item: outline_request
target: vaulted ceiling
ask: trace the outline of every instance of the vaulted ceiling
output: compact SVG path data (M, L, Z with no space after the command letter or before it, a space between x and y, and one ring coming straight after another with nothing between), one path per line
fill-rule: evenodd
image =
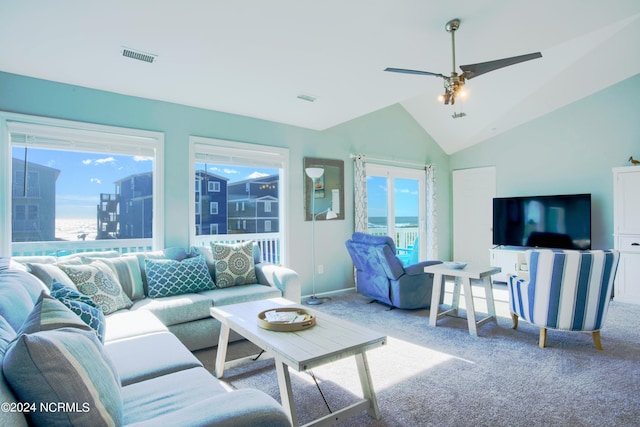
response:
M326 129L399 102L447 153L453 153L589 95L640 72L640 0L485 0L431 1L419 0L274 0L223 1L219 0L150 1L18 0L0 2L0 70L65 83L247 116L318 130ZM386 67L417 69L449 75L452 67L451 38L443 27L452 17L462 20L456 35L456 64L470 64L539 51L544 57L505 68L466 81L466 98L459 98L454 106L445 106L436 99L443 91L442 78L383 72ZM153 64L122 56L124 48L153 55ZM453 114L466 113L463 118L452 118Z

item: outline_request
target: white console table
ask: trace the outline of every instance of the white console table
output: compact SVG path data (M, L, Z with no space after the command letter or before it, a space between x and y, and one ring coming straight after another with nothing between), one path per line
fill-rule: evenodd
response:
M501 269L501 273L495 275L492 279L496 282L502 282L507 283L510 275L517 275L528 280L529 274L529 270L526 257L526 249L512 248L506 247L504 248L496 248L490 249L490 265L498 267Z

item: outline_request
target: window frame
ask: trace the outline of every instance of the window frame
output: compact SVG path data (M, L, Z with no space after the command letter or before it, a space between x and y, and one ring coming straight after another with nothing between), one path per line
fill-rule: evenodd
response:
M285 208L288 204L289 190L289 172L290 168L289 149L286 148L196 136L189 136L189 176L194 177L196 172L195 165L203 162L199 156L211 156L216 160L207 160L218 162L222 164L239 164L273 168L279 171L278 215L279 221L279 233L281 242L280 253L280 261L287 266L289 262L288 249L289 245L288 234L290 218ZM195 190L192 178L189 191L189 215L190 245L196 245L195 222Z
M39 144L37 147L54 150L90 151L125 155L135 155L135 147L141 147L146 151L153 152L153 230L152 248L157 249L164 247L164 133L160 132L112 126L0 111L0 256L11 256L12 252L12 178L12 150L11 133L25 131L69 143L65 146L54 142L50 146Z

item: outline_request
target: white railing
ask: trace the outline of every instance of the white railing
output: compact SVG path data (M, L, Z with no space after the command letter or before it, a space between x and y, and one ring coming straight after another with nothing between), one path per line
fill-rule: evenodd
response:
M75 253L105 251L116 251L120 253L142 252L152 250L152 239L111 239L107 240L66 241L25 242L16 242L12 243L12 256L35 256L39 255L62 256Z
M31 242L12 242L12 256L36 256L45 255L57 257L77 253L103 251L116 251L123 254L128 253L148 251L152 250L152 239L111 239L107 240L65 241ZM213 242L232 244L252 240L256 242L260 248L263 261L280 264L282 257L282 248L281 235L277 233L263 233L259 234L238 234L216 235L204 235L196 236L194 246L208 246Z
M396 228L395 231L394 241L397 248L407 248L413 245L416 238L419 234L419 227L408 227L406 228ZM378 228L369 228L369 234L380 236L384 236L388 235L388 229L385 227Z
M257 243L260 248L263 261L270 262L276 264L280 264L282 259L282 248L281 235L278 233L262 233L258 234L237 234L215 235L200 235L195 238L194 246L208 246L212 243L221 243L230 244L239 243L251 240Z

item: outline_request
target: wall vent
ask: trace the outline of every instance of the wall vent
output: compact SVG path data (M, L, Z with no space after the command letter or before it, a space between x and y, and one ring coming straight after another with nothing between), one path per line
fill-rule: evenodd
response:
M316 97L312 95L302 93L297 96L298 100L299 99L310 102L315 102L317 98L318 97Z
M157 56L152 54L146 53L128 48L123 48L122 52L122 56L137 60L149 63L153 63Z

